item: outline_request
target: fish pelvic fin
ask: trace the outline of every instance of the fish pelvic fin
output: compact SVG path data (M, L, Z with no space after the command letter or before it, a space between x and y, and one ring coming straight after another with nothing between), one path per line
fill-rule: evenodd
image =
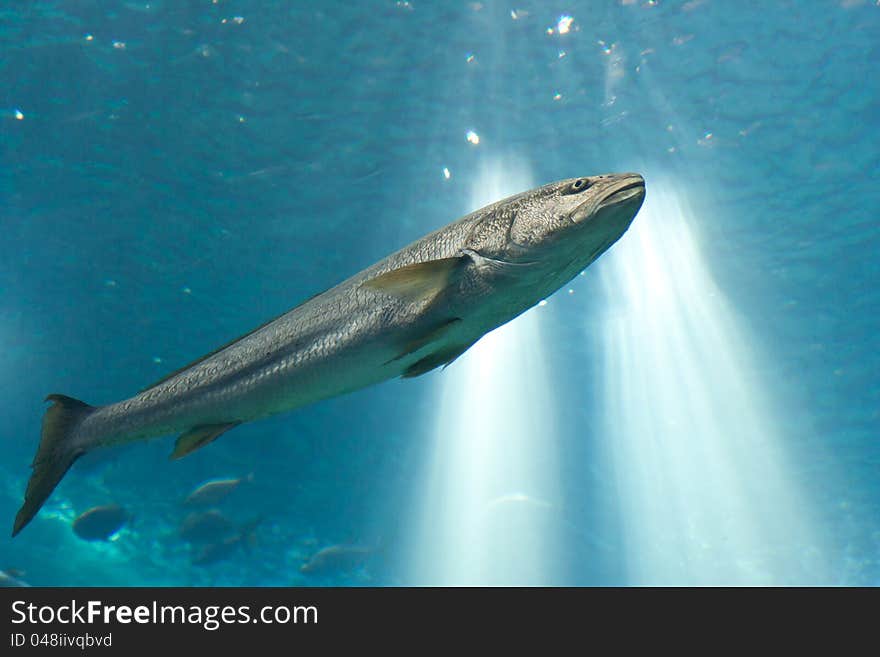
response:
M73 444L71 437L74 431L84 419L97 409L76 399L58 394L49 394L45 400L53 402L44 415L40 442L32 464L32 473L28 482L23 503L15 518L12 534L13 538L30 522L75 461L87 451L81 444Z
M393 358L385 362L385 365L395 362L422 349L430 344L443 338L448 332L452 328L462 320L458 317L445 320L414 337L402 347L400 353Z
M179 459L187 455L212 442L225 432L241 424L240 420L229 423L197 426L183 433L177 438L174 449L169 458L173 460Z
M471 347L473 343L461 345L450 345L428 355L409 366L401 375L402 378L411 378L419 376L441 366L446 366L450 364Z

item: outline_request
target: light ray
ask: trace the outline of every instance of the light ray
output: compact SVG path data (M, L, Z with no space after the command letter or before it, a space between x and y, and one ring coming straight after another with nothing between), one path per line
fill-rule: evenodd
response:
M758 374L758 355L707 268L693 227L692 214L674 182L649 175L648 197L632 228L601 272L608 303L606 322L604 382L606 429L602 437L616 477L629 577L632 584L754 585L826 583L829 575L805 494L791 478L777 403Z
M437 378L437 400L430 461L426 468L426 487L421 504L416 510L417 528L409 579L414 584L453 585L534 585L556 583L560 579L555 556L559 498L555 444L554 412L542 350L540 320L549 310L544 307L533 310L486 336ZM476 208L533 185L526 166L511 160L486 166L474 182L471 205Z

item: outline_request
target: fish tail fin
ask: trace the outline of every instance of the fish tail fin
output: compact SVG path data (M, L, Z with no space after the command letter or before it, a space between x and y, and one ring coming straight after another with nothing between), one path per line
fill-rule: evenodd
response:
M44 414L40 443L32 464L32 473L28 482L22 506L15 518L12 535L16 536L33 518L72 465L87 450L84 446L72 443L71 435L84 418L94 412L95 408L76 399L58 394L50 394L45 400L54 402Z

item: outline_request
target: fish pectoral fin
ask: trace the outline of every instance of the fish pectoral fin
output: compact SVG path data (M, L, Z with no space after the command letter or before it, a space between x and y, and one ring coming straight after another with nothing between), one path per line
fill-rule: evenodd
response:
M169 458L173 460L179 459L214 441L222 434L242 423L237 421L229 423L210 425L203 425L195 427L181 434L176 440L174 449Z
M419 376L428 372L440 366L445 366L450 364L472 346L473 342L465 345L449 345L424 357L407 368L401 376L404 378L411 378Z
M456 317L441 322L431 327L427 330L413 338L403 346L399 354L385 363L387 365L415 352L440 339L455 325L462 320Z
M363 287L394 296L410 302L430 300L446 290L449 285L457 279L465 264L471 260L468 256L461 256L433 260L405 266L380 275L363 283Z

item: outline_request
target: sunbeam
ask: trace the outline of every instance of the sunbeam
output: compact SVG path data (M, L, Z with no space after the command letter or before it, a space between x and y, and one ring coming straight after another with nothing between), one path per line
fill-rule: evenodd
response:
M604 376L606 427L603 438L616 481L629 579L632 584L744 585L826 583L828 575L806 497L791 480L781 419L770 392L756 374L757 356L704 262L692 224L692 214L674 182L650 176L649 194L633 229L601 272L608 300Z
M425 470L425 488L420 505L415 509L417 529L409 578L412 584L453 585L534 585L558 583L561 573L557 572L558 465L556 460L554 418L549 377L544 365L540 321L547 308L537 308L489 334L437 379L437 400L433 431L433 444ZM516 191L533 187L527 167L517 163L487 165L475 180L471 202L477 208Z

